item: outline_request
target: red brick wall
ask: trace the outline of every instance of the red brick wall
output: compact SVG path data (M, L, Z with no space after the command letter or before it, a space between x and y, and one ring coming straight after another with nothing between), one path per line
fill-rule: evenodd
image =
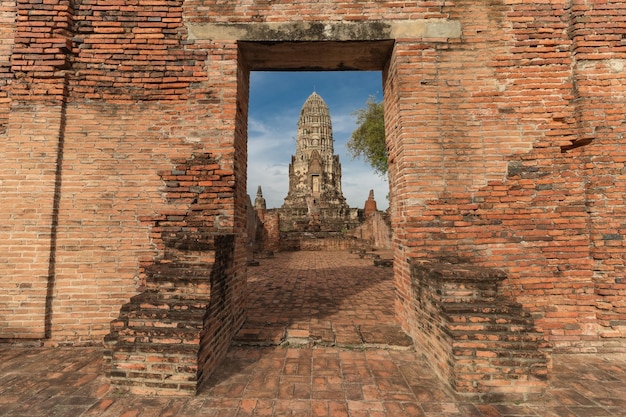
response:
M5 67L12 46L11 73L0 77L9 88L0 89L0 120L8 112L7 98L11 98L6 147L1 148L1 204L0 250L8 255L2 259L0 331L3 337L39 337L47 332L56 343L100 340L110 319L141 283L141 265L160 252L150 239L150 227L141 221L162 210L164 202L158 172L171 169L172 160L205 151L221 159L221 166L235 173L235 203L219 216L220 225L237 236L233 273L245 275L246 137L248 70L234 39L188 41L185 23L330 21L339 22L442 18L461 22L461 38L397 38L388 66L384 68L386 121L390 151L391 213L394 235L399 319L412 328L408 258L426 258L450 252L468 257L476 264L504 269L508 277L502 290L526 307L558 350L622 349L626 317L624 302L624 155L621 144L624 132L626 64L620 17L626 14L626 3L602 1L475 1L395 3L391 2L257 3L202 1L50 1L39 3L20 0L1 4L9 22L3 34L11 33L14 4L18 15L14 39L0 45L0 70ZM242 288L233 303L240 306L246 293Z
M3 337L42 337L46 331L55 343L100 341L108 331L108 323L117 316L120 306L134 294L142 282L141 265L155 257L160 249L152 243L149 224L141 222L163 208L165 198L158 172L171 169L173 158L187 157L196 151L209 150L223 160L222 166L235 171L234 131L239 131L237 174L243 185L237 196L237 206L245 192L245 140L245 117L233 120L239 102L248 103L237 98L237 78L243 79L241 95L247 98L247 76L238 75L236 46L206 44L200 52L185 44L182 23L182 2L101 2L81 2L73 11L65 2L40 4L19 2L20 17L12 70L20 79L12 86L13 106L9 128L10 145L2 150L3 159L12 162L3 167L2 200L5 218L1 245L7 254L2 283L4 298L0 331ZM240 208L230 207L219 215L219 227L233 233L244 227ZM237 266L245 262L240 248ZM220 58L206 62L209 52ZM69 104L53 106L61 98ZM247 114L247 108L239 106L239 113ZM75 33L68 31L73 21Z
M577 5L568 10L568 3L492 5L456 2L450 16L461 18L462 4L472 9L472 21L463 20L463 42L431 46L417 43L397 44L387 80L388 113L399 109L399 118L390 125L392 204L399 257L429 258L438 254L461 254L482 265L504 268L509 276L504 288L534 314L537 323L559 350L612 349L624 343L607 341L609 337L623 337L623 256L623 202L614 197L624 193L623 155L618 144L623 134L624 91L623 48L616 44L621 38L618 25L609 21L626 10L624 4L597 2L585 12ZM395 266L402 297L406 297L406 264ZM409 78L417 93L402 95L402 81ZM406 303L399 313L410 323L411 311ZM413 48L420 57L418 66L409 55ZM414 73L404 77L410 67Z
M5 337L32 337L39 338L45 336L46 301L51 254L50 249L52 237L51 233L54 214L54 194L55 190L59 127L61 114L60 106L26 106L13 107L7 133L0 147L0 158L7 163L0 164L0 223L0 243L3 255L0 259L0 333Z
M207 81L207 73L203 65L207 55L206 50L195 50L193 46L184 41L185 31L183 24L183 0L153 2L140 0L128 1L84 0L77 5L75 13L75 33L73 49L73 80L70 92L75 99L102 99L114 101L143 100L183 100L191 98L190 85ZM211 100L210 95L205 91L197 90L204 100Z
M9 91L10 83L13 78L10 62L14 41L14 34L16 26L17 11L16 4L16 0L10 1L1 1L0 4L0 135L6 134L8 121L10 104Z
M626 50L623 39L625 32L617 22L625 15L626 5L619 3L574 1L572 8L572 34L575 56L574 77L577 95L575 100L577 125L580 129L579 139L593 139L590 145L571 151L572 157L578 157L583 165L586 197L586 209L589 214L588 227L590 238L590 248L592 276L594 287L593 304L596 310L601 340L626 336L626 289L624 255L624 221L626 210L624 199L624 188L626 156L623 143L626 126L624 119L626 108L624 89L626 85ZM619 340L612 344L619 347Z
M50 303L54 272L56 231L58 222L58 191L61 176L59 161L62 153L65 112L62 100L66 92L65 68L67 63L68 31L71 21L70 7L65 0L55 4L31 3L21 0L14 3L6 3L8 20L4 35L14 30L13 41L5 44L13 46L10 58L11 75L2 77L6 83L0 91L11 99L7 131L0 149L0 158L6 162L0 169L0 204L3 208L0 220L5 225L0 232L3 253L2 286L3 301L0 308L0 333L5 337L41 337L50 335L51 312ZM6 115L6 104L1 104L0 117ZM14 11L18 17L14 25L11 19ZM3 49L3 59L9 49Z

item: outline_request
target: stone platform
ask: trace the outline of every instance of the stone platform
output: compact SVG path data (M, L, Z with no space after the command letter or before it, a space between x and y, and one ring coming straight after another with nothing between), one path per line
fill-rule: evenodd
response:
M395 321L393 308L394 292L391 268L374 268L371 259L363 259L361 255L340 251L303 251L299 252L278 253L274 259L262 260L259 266L248 268L248 319L235 338L235 344L264 346L271 345L316 345L358 348L371 347L390 347L396 349L406 349L412 345L412 341Z
M265 416L332 417L386 417L425 416L440 417L569 416L573 417L626 416L626 355L555 355L553 371L546 394L534 402L483 404L457 397L436 378L424 357L409 346L392 340L367 343L386 330L405 340L393 320L393 288L390 269L374 267L371 261L344 253L320 252L298 252L260 261L260 267L250 267L249 319L223 363L196 397L139 396L126 394L111 386L102 371L103 350L99 347L65 348L47 348L0 344L0 416L26 416L223 417ZM252 341L244 335L255 335Z

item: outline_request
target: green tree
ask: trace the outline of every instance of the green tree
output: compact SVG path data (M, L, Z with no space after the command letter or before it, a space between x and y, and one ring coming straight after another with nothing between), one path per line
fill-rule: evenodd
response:
M374 97L369 97L364 108L356 110L353 114L357 116L357 127L353 132L346 145L353 158L361 157L373 167L375 172L381 175L386 175L388 168L388 155L385 140L384 113L383 102L377 102Z

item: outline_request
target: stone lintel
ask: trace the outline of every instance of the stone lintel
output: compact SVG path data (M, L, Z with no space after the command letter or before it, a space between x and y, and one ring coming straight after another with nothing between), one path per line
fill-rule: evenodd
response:
M402 38L440 41L444 39L461 38L461 24L459 20L439 19L417 19L415 20L387 20L360 22L290 22L286 23L278 22L250 23L187 23L188 35L190 40L230 40L260 42L299 42L322 41L366 41L389 40Z

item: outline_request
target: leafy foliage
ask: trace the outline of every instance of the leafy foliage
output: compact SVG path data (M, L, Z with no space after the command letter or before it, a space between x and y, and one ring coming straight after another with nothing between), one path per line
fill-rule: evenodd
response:
M353 132L346 145L349 151L354 158L361 157L373 167L376 173L380 175L386 175L388 168L388 155L385 140L384 113L383 102L377 102L373 97L369 97L364 108L356 110L353 114L357 116L357 127Z

